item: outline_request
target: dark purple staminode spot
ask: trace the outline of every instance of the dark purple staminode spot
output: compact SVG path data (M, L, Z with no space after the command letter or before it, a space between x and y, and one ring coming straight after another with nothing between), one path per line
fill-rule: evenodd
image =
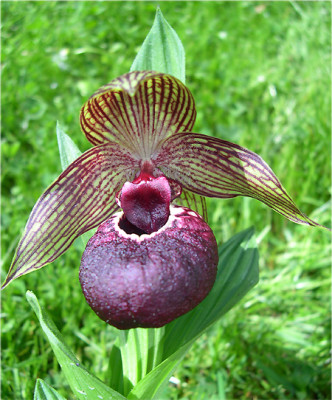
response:
M169 210L171 198L171 190L166 177L160 177L152 180L142 180L137 183L126 182L122 189L120 197L120 204L127 219L135 226L149 234L158 230L167 222L169 215Z
M151 178L153 179L137 179L132 183L127 182L119 195L119 203L123 207L123 212L115 214L101 225L88 243L82 258L80 270L80 280L84 296L91 307L101 319L120 329L126 329L138 327L160 327L191 310L205 298L213 286L216 277L218 258L217 244L211 229L197 213L187 208L170 205L171 193L166 177Z

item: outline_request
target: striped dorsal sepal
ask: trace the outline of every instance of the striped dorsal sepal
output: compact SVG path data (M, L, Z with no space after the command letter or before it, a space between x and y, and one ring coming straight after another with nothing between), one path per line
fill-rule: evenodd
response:
M142 72L133 72L123 75L102 87L85 103L81 110L80 120L82 129L88 140L95 145L109 141L118 143L129 150L136 157L143 159L151 159L165 139L175 133L180 132L190 131L194 125L196 114L194 100L190 92L180 80L172 76L155 72L144 71Z

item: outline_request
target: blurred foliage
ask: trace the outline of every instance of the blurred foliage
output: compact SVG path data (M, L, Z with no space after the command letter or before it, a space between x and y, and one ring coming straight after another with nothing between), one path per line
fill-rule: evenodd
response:
M326 2L184 2L162 2L162 12L182 40L186 52L187 84L195 97L198 114L195 131L212 135L240 144L259 154L267 161L303 212L323 224L330 224L330 190L331 72L330 5ZM198 342L177 371L178 385L170 384L164 398L198 399L247 398L325 399L329 397L330 290L330 238L329 233L292 224L254 199L237 198L229 200L208 200L210 223L220 243L251 224L255 226L260 243L261 282L244 301ZM81 105L99 87L128 70L154 19L157 2L2 2L2 248L3 280L29 212L42 192L61 171L56 138L57 119L82 151L90 147L79 128L78 116ZM34 290L80 359L102 379L107 369L107 360L114 338L113 330L98 319L85 303L78 281L78 269L82 250L78 242L60 259L37 273L30 274L16 281L5 290L2 299L2 398L31 399L37 376L44 379L66 397L67 393L57 364L25 299L26 289Z

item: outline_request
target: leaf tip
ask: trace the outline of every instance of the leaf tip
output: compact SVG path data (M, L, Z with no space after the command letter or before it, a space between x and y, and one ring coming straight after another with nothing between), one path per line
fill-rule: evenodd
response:
M28 290L27 290L26 294L26 298L28 299L31 298L35 298L36 297L34 293L32 291Z
M32 291L28 290L27 290L26 294L26 298L29 304L36 314L37 314L37 309L38 305L40 307L36 296Z

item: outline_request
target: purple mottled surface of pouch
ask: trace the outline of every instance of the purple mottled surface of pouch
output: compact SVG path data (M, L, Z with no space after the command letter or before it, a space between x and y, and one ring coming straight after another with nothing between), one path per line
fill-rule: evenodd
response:
M170 206L170 215L165 225L151 234L147 234L130 223L122 212L115 214L98 228L97 232L90 240L83 255L80 270L80 281L84 295L88 303L100 318L119 329L127 329L137 327L160 327L191 310L205 298L213 286L216 277L218 260L218 250L215 238L210 228L197 213L187 208L176 206Z

